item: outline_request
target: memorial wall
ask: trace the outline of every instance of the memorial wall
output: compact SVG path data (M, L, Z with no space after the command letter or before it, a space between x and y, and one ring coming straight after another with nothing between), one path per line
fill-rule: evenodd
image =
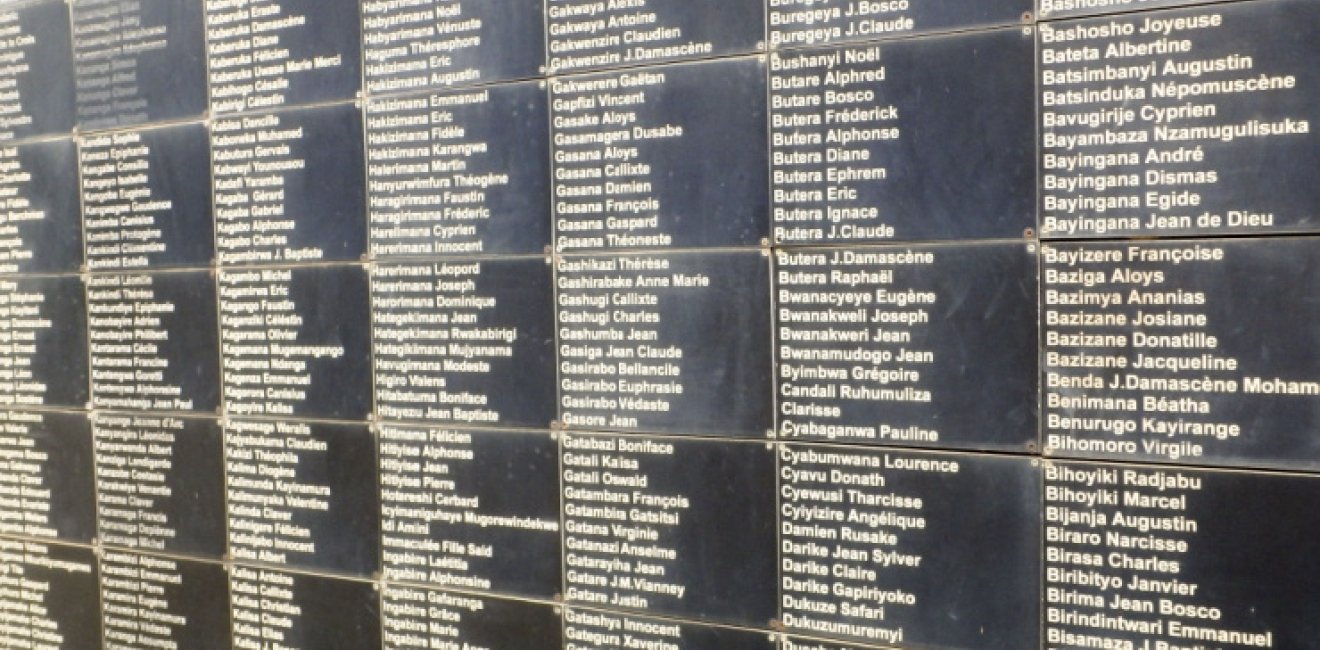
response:
M29 0L0 2L0 649L869 650L884 648L1189 650L1320 647L1320 177L1320 3L1309 0L351 0Z

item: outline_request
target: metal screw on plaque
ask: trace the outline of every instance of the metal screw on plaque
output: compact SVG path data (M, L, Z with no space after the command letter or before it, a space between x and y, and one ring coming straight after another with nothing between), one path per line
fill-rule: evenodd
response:
M1035 230L1032 228L1026 228L1023 232L1023 237L1029 239L1035 238L1036 234Z
M561 593L555 593L552 597L552 601L558 603L564 603L564 598Z
M1025 36L1030 36L1034 34L1034 29L1028 26L1023 28L1022 33Z
M1022 22L1032 22L1035 18L1032 12L1029 11L1022 13L1021 18Z
M782 633L786 631L784 624L780 620L776 619L771 619L769 622L768 627L773 630L777 632Z

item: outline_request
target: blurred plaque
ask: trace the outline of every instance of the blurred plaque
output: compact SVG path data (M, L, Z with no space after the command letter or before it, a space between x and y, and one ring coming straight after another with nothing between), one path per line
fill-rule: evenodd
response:
M233 644L235 648L298 648L308 650L319 648L381 648L380 596L373 583L297 574L240 566L234 566L230 572L231 616L233 623Z
M1221 0L1150 0L1039 0L1039 18L1059 18L1094 14L1125 13L1142 10L1193 4L1210 4Z
M1034 38L1018 28L862 46L771 53L770 60L772 230L775 243L863 242L909 240L1016 238L1035 226L1034 190L1035 170L1033 79Z
M481 648L485 650L559 650L561 646L561 620L555 608L549 605L522 601L507 600L390 584L382 595L384 648L388 650L407 650L427 648Z
M86 414L58 412L0 411L0 534L88 542L96 536L93 452L90 428Z
M361 55L358 0L279 0L271 2L255 2L227 0L204 0L206 5L209 84L212 112L217 113L273 109L286 106L349 99L355 96L360 87Z
M382 424L378 426L384 565L385 579L470 590L503 592L547 599L561 592L559 469L558 444L545 432L465 431Z
M57 0L31 3L0 12L0 89L0 142L38 136L69 133L75 125L74 72L68 3Z
M374 455L375 440L366 425L259 420L251 421L228 420L225 425L226 474L230 552L240 561L317 569L366 576L379 569L380 511Z
M1313 288L1320 279L1320 240L1313 238L1276 238L1046 245L1042 250L1044 434L1046 452L1055 455L1315 469L1320 466L1320 444L1312 433L1320 423L1320 353L1312 320L1320 315Z
M78 125L83 131L197 117L207 109L206 29L201 0L76 0L72 5L73 45L76 91L76 112Z
M60 406L85 409L88 399L88 355L87 307L82 280L77 276L32 276L0 279L0 404L8 406Z
M755 57L675 65L550 80L556 250L713 247L758 244L767 235L766 64Z
M764 443L664 438L633 435L562 435L562 446L567 602L755 626L765 625L776 613L775 457Z
M215 119L211 124L212 165L217 241L220 264L278 264L327 261L359 261L366 251L365 198L361 112L350 103L261 115Z
M771 47L777 48L805 46L840 41L859 41L901 37L923 32L944 31L1018 23L1031 20L1032 0L845 0L836 3L825 0L769 0L768 22Z
M79 150L87 267L91 270L127 270L176 266L209 267L214 261L214 249L208 138L206 128L200 122L173 127L95 135L81 139Z
M71 138L14 145L0 146L0 273L78 272L83 261L83 254L77 150Z
M871 650L882 646L866 646L836 641L824 641L792 636L786 636L782 640L779 650Z
M90 548L53 545L35 542L25 542L0 538L0 602L7 604L0 618L5 642L12 648L101 648L101 610L98 589L97 559Z
M791 631L894 647L1037 648L1039 634L1040 475L1031 459L983 455L884 451L820 445L783 445L779 446L782 622Z
M552 267L546 258L376 264L372 270L372 306L377 414L386 419L439 421L460 424L519 426L546 428L555 417L555 365Z
M101 621L107 648L205 648L226 646L230 641L229 596L227 574L221 565L108 550L101 557L100 567L103 608Z
M1276 648L1306 647L1320 637L1320 621L1305 614L1318 606L1315 538L1310 534L1320 526L1313 505L1320 496L1320 482L1313 476L1196 470L1148 466L1056 463L1045 465L1045 638L1048 647L1217 648L1245 647Z
M374 99L366 106L366 151L371 253L378 257L450 255L541 253L550 242L550 175L547 100L543 82L524 82L464 91Z
M778 650L772 634L741 629L716 627L672 620L646 618L621 613L569 608L564 612L564 633L570 648L665 648L671 650Z
M401 3L384 0L363 0L362 5L362 34L366 89L373 94L400 92L424 88L464 85L534 77L545 72L545 3L541 0L508 0L501 2L464 3L435 0Z
M225 408L230 415L294 416L362 420L370 413L372 403L370 354L371 336L368 285L365 268L353 265L220 271L219 281Z
M1212 5L1190 9L1041 25L1041 234L1045 237L1081 237L1205 235L1320 231L1320 137L1311 124L1320 118L1320 70L1313 63L1320 53L1320 5L1308 0L1270 0L1260 3Z
M778 432L781 438L909 446L1019 450L1035 449L1038 423L1037 257L1034 244L994 243L892 247L776 250L775 270Z
M583 69L647 65L658 62L744 53L764 49L764 18L766 9L762 0L728 0L710 3L693 3L686 0L616 0L589 2L575 2L571 0L548 0L547 5L547 44L551 73Z
M219 372L215 282L212 272L196 271L146 274L92 274L88 279L87 295L91 357L93 407L98 409L215 412L219 407Z
M224 471L224 450L220 426L215 419L101 412L94 414L92 428L96 446L96 486L100 540L103 544L139 550L196 554L218 559L226 553Z
M595 430L630 430L763 437L772 425L770 323L768 260L760 251L606 256L567 256L558 258L557 292L561 421L568 427Z

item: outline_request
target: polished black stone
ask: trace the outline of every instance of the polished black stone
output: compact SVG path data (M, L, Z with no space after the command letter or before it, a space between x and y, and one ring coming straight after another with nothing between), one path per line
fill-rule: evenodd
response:
M968 449L1034 451L1038 436L1037 327L1037 246L1015 242L882 247L781 249L775 252L778 424L779 437L789 439Z
M0 360L0 404L23 406L60 406L85 409L88 399L88 309L83 284L78 275L13 277L0 279Z
M641 647L659 647L686 650L778 650L771 634L740 629L716 627L667 619L652 619L614 612L569 608L564 613L565 632L569 639L588 641L597 645L591 647L627 647L631 643Z
M228 579L223 565L107 550L101 556L102 596L106 601L116 603L115 612L105 612L102 622L106 642L151 647L200 648L226 646L231 642L230 599Z
M75 124L74 74L69 7L68 3L57 0L27 4L0 13L0 28L4 29L4 65L0 66L0 82L6 90L4 103L0 105L0 140L14 140L37 136L69 133Z
M22 607L5 615L4 638L22 647L45 647L53 643L69 648L101 648L101 628L97 623L101 617L97 559L90 548L49 544L41 542L0 539L0 572L5 575L5 583L0 586L0 599L7 603L23 603Z
M902 37L917 33L966 29L1030 22L1033 0L844 0L840 2L787 2L771 0L769 14L770 45L774 48L800 47L833 42L862 41Z
M7 236L0 240L0 273L45 273L78 272L83 262L82 229L80 225L80 203L77 150L71 138L0 147L0 191L5 193L5 212L0 215L0 224Z
M609 2L575 3L564 0L551 0L547 5L549 71L556 73L574 70L646 65L681 59L702 58L764 50L764 20L766 8L763 0L728 0L710 3L693 3L686 0L621 0Z
M387 647L443 647L448 644L493 650L557 650L562 648L561 619L555 607L545 604L501 599L390 584L383 592L382 599L384 605L383 624L386 631Z
M378 258L415 256L542 253L550 243L550 164L547 95L542 82L524 82L461 91L374 99L366 111L368 203L372 254Z
M272 647L276 644L297 648L379 648L382 642L380 595L373 583L234 566L230 572L231 604L235 647ZM270 618L279 621L271 625Z
M0 450L5 455L0 461L0 485L4 488L0 503L0 534L88 542L97 535L93 476L93 444L87 416L81 413L24 411L0 411Z
M1222 0L1050 0L1038 0L1039 14L1040 19L1061 18L1096 14L1124 13L1184 5L1201 4L1214 4Z
M775 243L866 242L901 240L1016 238L1035 227L1035 112L1030 98L1033 92L1034 37L1019 27L851 47L778 52L770 54L772 187L772 232Z

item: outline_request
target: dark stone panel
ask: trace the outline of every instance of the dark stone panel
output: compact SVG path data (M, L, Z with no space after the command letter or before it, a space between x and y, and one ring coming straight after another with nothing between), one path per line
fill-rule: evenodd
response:
M0 279L0 404L8 406L59 406L85 409L88 399L88 357L87 306L82 282L78 276L37 276Z
M541 0L508 0L501 2L458 3L430 0L414 7L401 7L379 0L364 0L362 10L366 89L375 94L528 78L545 72L545 3Z
M215 282L212 272L205 271L96 275L89 276L87 289L91 356L93 407L100 409L206 412L213 415L219 407L219 362Z
M593 430L635 430L763 438L773 425L768 256L759 251L734 252L562 257L557 260L560 419L567 427Z
M1109 464L1053 463L1045 466L1045 638L1049 648L1110 647L1305 647L1320 637L1320 622L1308 614L1317 607L1315 585L1320 568L1313 535L1318 523L1314 506L1320 484L1314 476Z
M225 410L232 415L296 416L364 420L372 410L371 334L367 271L358 265L273 269L221 270L219 280L223 350Z
M768 188L766 127L766 63L756 57L674 65L550 80L556 250L677 248L758 245L767 235Z
M778 432L781 438L910 446L1034 451L1038 435L1037 245L1022 243L981 243L924 246L777 250L775 273Z
M372 304L377 414L386 419L438 421L447 423L547 428L556 415L553 285L551 261L541 258L378 264L372 270Z
M274 2L207 3L207 42L209 54L209 86L212 112L216 114L273 109L286 106L350 99L357 95L361 81L361 37L358 0L278 0Z
M1029 21L1033 5L1032 0L845 0L838 2L807 0L769 0L769 33L771 47L778 48L807 46L832 42L860 41L902 37L925 32L954 30L1013 24Z
M898 240L1017 238L1035 227L1035 181L1034 36L1017 28L849 47L772 53L770 57L772 232L775 243L868 242Z
M390 584L383 592L383 607L384 647L388 649L461 647L491 650L558 650L561 646L561 620L556 607L544 604L491 598Z
M231 602L234 646L238 648L261 648L282 646L294 648L381 648L381 616L379 594L371 583L235 566L230 573Z
M787 636L782 639L780 650L872 650L883 646L866 646L836 641L825 641L800 637Z
M212 167L219 262L223 265L288 263L361 260L366 252L366 212L361 111L351 104L300 109L257 116L227 117L211 122Z
M6 641L12 640L16 647L67 648L94 650L102 647L101 630L97 622L101 617L101 605L98 590L97 560L89 548L0 539L0 602L21 604L17 611L7 607L2 629Z
M1320 137L1311 126L1320 119L1320 71L1313 63L1320 53L1320 5L1306 0L1263 0L1041 25L1041 236L1071 238L1306 232L1320 231Z
M1046 454L1070 456L1315 469L1320 466L1320 442L1313 433L1320 424L1320 366L1313 320L1318 317L1313 287L1320 278L1320 242L1315 237L1046 245L1042 252L1044 436Z
M222 565L108 550L102 554L100 564L102 598L107 605L101 617L105 643L124 648L213 648L230 647L231 637L228 578Z
M83 131L189 118L200 116L207 108L207 70L203 0L79 0L72 4L77 126Z
M5 34L2 44L5 54L0 67L0 87L6 90L4 100L0 105L0 141L70 133L75 123L74 72L69 10L68 3L59 1L33 3L0 12L0 28Z
M5 209L0 219L0 273L45 273L78 272L83 261L83 254L77 150L71 138L0 147L0 203Z
M378 571L380 560L380 494L377 481L376 442L367 425L292 422L228 420L225 424L226 466L229 543L231 553L238 561L308 568L366 576Z
M1040 474L1035 460L1004 456L886 451L816 445L780 445L779 450L781 509L781 601L783 623L789 630L819 636L853 639L882 646L962 648L1032 648L1039 643Z
M79 413L20 411L0 411L0 534L88 542L96 536L93 454L93 443L87 416Z
M761 627L769 624L776 614L775 457L766 443L666 438L632 435L585 435L563 434L566 600L573 603Z
M548 599L561 592L559 468L558 444L549 433L421 428L387 423L378 425L384 564L385 579L471 590L500 592Z
M217 419L99 413L92 416L96 450L99 539L103 544L147 551L196 554L218 559L226 553L224 455L222 434Z
M550 243L550 172L547 95L542 82L523 82L462 91L375 99L368 104L366 117L368 198L371 251L376 258L414 256L542 253Z
M764 20L766 9L763 0L726 0L721 2L693 3L686 0L617 0L581 3L568 0L548 0L547 5L547 36L548 62L551 73L594 68L647 65L672 60L709 57L750 52L764 49Z
M564 611L564 634L570 641L570 648L586 650L633 647L654 647L675 650L778 650L771 633L716 627L686 622L647 618L619 613L570 608Z
M191 266L210 266L215 261L208 134L203 123L193 123L165 128L95 135L80 139L79 153L87 266L92 271Z
M1213 4L1222 0L1039 0L1039 17L1043 19L1070 17L1097 14L1120 13L1196 4Z

